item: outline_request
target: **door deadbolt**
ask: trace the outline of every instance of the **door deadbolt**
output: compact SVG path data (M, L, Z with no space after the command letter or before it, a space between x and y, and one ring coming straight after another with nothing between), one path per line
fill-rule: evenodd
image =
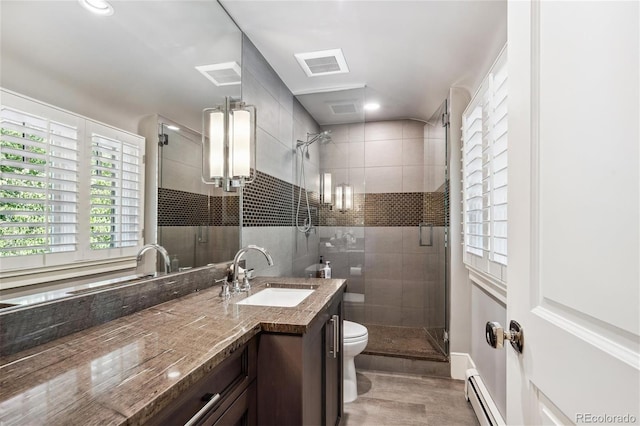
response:
M485 335L487 343L494 348L502 348L504 345L504 340L508 340L513 348L520 353L522 353L524 344L523 333L523 329L518 322L512 320L510 323L508 332L504 330L500 323L491 321L486 323Z

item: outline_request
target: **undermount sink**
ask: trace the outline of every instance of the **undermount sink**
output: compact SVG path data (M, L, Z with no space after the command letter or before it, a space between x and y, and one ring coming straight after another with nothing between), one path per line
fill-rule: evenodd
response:
M291 288L269 287L258 292L236 303L239 305L254 305L261 306L284 307L295 307L315 291L315 290L307 288Z

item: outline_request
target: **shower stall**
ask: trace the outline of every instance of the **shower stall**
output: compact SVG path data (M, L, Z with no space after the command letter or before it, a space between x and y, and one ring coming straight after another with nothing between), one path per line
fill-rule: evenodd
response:
M439 371L448 373L448 249L447 245L449 218L448 151L447 105L446 101L427 123L414 120L348 122L344 124L321 125L322 130L330 133L331 140L318 146L319 174L313 177L320 182L309 193L312 200L310 211L317 211L317 218L313 216L312 229L306 231L308 238L317 238L319 257L331 262L333 278L348 279L345 297L345 319L364 324L369 330L369 343L363 354L355 360L359 367L413 372L433 371L432 362L442 366ZM307 218L306 204L302 199L299 216ZM297 152L298 162L302 153Z

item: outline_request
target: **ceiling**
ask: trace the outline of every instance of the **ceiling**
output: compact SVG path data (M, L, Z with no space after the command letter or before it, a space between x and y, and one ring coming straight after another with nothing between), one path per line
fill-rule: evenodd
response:
M402 1L398 0L378 1L335 0L331 1L271 1L219 0L223 6L243 31L252 41L294 94L304 94L367 86L362 97L367 102L375 101L382 106L378 111L366 113L366 120L384 120L405 118L427 121L445 99L451 86L463 87L472 93L506 42L506 0L481 1L477 0L453 1ZM297 53L342 48L350 73L308 77L293 56ZM326 93L317 97L305 96L305 105L320 124L332 124L342 121L330 112ZM346 98L354 99L352 90Z
M216 1L113 1L115 13L107 17L94 15L81 7L78 1L15 1L1 0L0 44L2 59L0 63L0 86L97 120L136 132L140 116L157 113L185 126L200 130L202 109L221 103L225 96L241 97L240 85L216 86L196 70L195 66L229 62L241 63L242 33Z
M426 1L254 1L220 0L223 6L258 48L287 85L320 124L362 121L365 115L361 108L366 100L381 103L379 111L366 113L367 120L410 118L428 120L445 98L451 86L465 87L472 93L506 41L506 0ZM215 0L114 1L115 14L107 18L91 15L75 1L20 1L1 0L0 86L134 132L142 115L157 113L189 127L199 130L202 109L217 103L224 96L240 97L240 86L215 86L195 70L194 66L233 61L241 63L241 33ZM342 48L350 73L308 78L294 57L294 53ZM330 107L355 103L361 109L350 115L335 115ZM362 89L339 91L334 90L354 87Z

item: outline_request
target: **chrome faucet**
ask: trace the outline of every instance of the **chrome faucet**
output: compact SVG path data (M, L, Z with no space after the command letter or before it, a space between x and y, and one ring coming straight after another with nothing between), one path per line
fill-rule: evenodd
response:
M235 294L241 291L246 291L250 290L250 285L249 280L245 272L242 289L240 286L238 280L238 263L243 255L250 250L254 250L258 251L263 254L266 258L269 266L275 265L271 256L267 250L258 246L254 245L248 245L248 246L239 250L236 254L233 261L233 279L232 283L233 287L232 290ZM220 296L226 297L229 293L227 287L225 292L225 284L228 286L229 285L223 282L223 289Z
M162 257L164 262L164 266L165 274L171 273L171 267L169 255L165 248L157 244L147 244L142 247L139 251L136 258L136 269L138 268L143 256L145 252L152 249L156 250Z

